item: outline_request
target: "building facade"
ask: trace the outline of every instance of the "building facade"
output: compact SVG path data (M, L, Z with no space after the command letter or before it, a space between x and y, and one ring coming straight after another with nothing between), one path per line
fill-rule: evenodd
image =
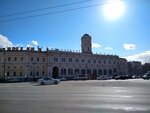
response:
M91 36L87 34L84 34L81 38L81 52L67 51L65 51L57 49L47 49L46 51L42 51L39 47L37 51L32 48L28 47L25 51L22 47L20 48L16 47L1 48L0 51L0 78L30 78L28 79L43 77L47 76L51 76L55 78L64 77L72 79L75 75L84 74L88 75L88 79L95 79L99 76L106 76L121 75L125 75L128 73L128 69L127 60L123 58L119 58L119 56L115 55L94 54L92 53L91 42Z
M142 66L141 62L137 61L131 61L133 62L128 62L128 74L133 76L134 75L138 77L142 76Z

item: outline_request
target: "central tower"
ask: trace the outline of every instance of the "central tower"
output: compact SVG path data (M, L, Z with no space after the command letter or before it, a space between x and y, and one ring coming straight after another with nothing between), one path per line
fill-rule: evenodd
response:
M92 51L91 46L92 46L91 41L91 36L87 34L84 34L81 38L81 47L82 53L92 54Z

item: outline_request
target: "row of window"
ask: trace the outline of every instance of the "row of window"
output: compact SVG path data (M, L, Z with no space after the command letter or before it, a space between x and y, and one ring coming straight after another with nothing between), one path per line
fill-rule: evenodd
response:
M16 57L12 58L13 57L9 57L8 56L7 61L23 61L25 59L22 57L18 57L20 58ZM38 61L36 62L40 61L40 58L38 57L36 58L32 57L31 56L30 61ZM42 58L42 61L45 62L45 58Z
M84 63L92 63L97 64L95 63L104 64L115 64L113 65L118 64L119 64L119 62L108 60L109 61L105 60L101 60L97 61L98 60L93 60L87 59L89 60L81 59L82 60L78 59L74 59L74 62L77 63L81 63L79 62ZM65 58L61 58L60 61L63 62L68 62L66 61L71 62L73 62L73 59L71 58L68 59L68 60ZM59 62L59 59L58 58L54 58L53 61L55 62ZM124 65L124 63L120 63L120 65Z
M31 70L30 75L31 76L39 76L39 71L33 72ZM17 74L16 72L13 72L13 75L14 77L18 75ZM8 71L6 76L10 77L8 76L10 76L10 72ZM23 73L21 72L20 71L19 76L23 76ZM44 70L42 73L42 76L46 75L45 74Z
M29 66L32 68L39 68L39 66ZM20 69L24 68L22 67L24 66L20 66ZM14 69L16 69L16 66L13 66ZM46 66L42 66L43 70L45 67ZM10 66L6 67L9 69L10 69Z
M79 58L74 59L70 58L69 59L63 58L60 59L55 57L53 60L55 62L59 62L59 60L62 62L68 62L72 63L70 62L81 63L79 62L84 63L92 63L97 64L95 63L104 64L115 64L113 65L117 64L124 65L124 63L120 63L115 61L107 60L109 61L105 60L101 60L97 61L98 60L93 60L87 59L89 60L81 59L77 59ZM32 57L31 56L30 61L35 61L39 62L40 60L40 58L38 57L36 58ZM22 61L25 59L22 57L18 58L16 57L15 56L13 61ZM12 61L12 58L10 57L8 57L7 61ZM42 61L45 62L45 58L42 58Z
M98 75L96 74L101 75L114 75L112 74L117 73L117 71L114 67L113 71L112 69L107 69L109 70L105 69L98 69L100 70L95 69L91 70L93 69L86 69L88 70L84 69L76 69L74 70L70 68L71 69L61 69L61 75L68 75L66 74L71 75L72 75L76 74L74 75L79 74L89 74Z

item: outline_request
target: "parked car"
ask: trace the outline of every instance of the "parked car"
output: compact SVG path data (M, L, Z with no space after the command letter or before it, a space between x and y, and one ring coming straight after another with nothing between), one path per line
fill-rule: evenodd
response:
M101 76L96 78L98 79L96 80L109 80L110 78L106 76Z
M59 84L60 82L60 80L59 79L55 79L51 77L46 77L44 78L38 79L38 83L41 85L55 84Z
M74 76L74 80L87 80L88 79L86 74L82 74Z
M150 73L145 73L147 74L143 75L143 79L146 80L150 79Z
M126 76L120 75L121 76L116 76L115 79L118 80L125 80L126 78Z
M65 81L68 80L64 77L59 77L59 80L61 81Z

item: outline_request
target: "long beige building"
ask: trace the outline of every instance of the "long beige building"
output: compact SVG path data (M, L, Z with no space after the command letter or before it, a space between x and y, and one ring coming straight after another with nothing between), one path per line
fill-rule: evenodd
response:
M99 76L106 76L121 75L125 75L128 73L127 64L127 60L123 58L119 58L119 56L115 55L94 54L92 52L91 36L87 34L84 34L81 38L81 52L67 51L56 49L47 49L46 51L42 51L39 47L38 50L29 47L24 50L21 46L21 48L16 47L0 48L0 78L29 78L29 79L42 77L47 76L51 76L55 78L64 77L72 79L75 75L84 74L88 75L88 79L96 79L98 75Z

